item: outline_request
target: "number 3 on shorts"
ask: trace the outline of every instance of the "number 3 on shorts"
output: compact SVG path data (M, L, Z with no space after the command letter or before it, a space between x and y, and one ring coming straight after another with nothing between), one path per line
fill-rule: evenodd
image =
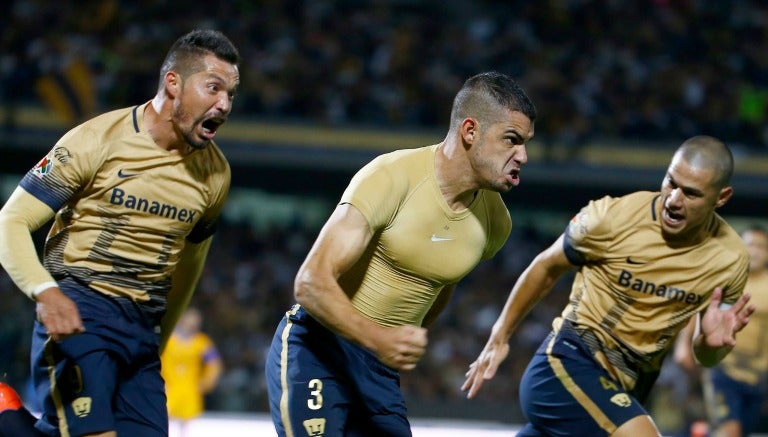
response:
M321 408L323 403L322 390L322 381L319 379L313 379L309 381L308 386L311 390L310 395L314 397L307 400L308 408L312 410L317 410Z

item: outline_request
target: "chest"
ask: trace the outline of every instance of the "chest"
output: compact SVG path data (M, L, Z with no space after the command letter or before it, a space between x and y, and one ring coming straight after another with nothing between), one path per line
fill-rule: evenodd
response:
M454 282L464 276L476 266L483 256L490 238L489 219L482 211L469 210L462 214L449 214L431 199L414 199L399 211L392 222L380 235L377 250L386 260L397 268L418 276L441 282Z

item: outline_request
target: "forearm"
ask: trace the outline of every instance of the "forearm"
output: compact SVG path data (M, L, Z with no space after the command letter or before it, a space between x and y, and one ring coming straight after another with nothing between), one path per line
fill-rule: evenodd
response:
M54 216L54 212L46 205L21 189L17 187L0 212L0 242L0 263L17 286L28 296L33 299L35 295L44 290L56 285L53 278L40 261L31 233L41 227Z
M543 255L539 255L521 275L512 290L501 313L492 329L491 336L492 340L506 343L519 325L538 302L547 295L561 275L568 269L564 266L557 266L547 267L545 263L539 261Z
M712 367L718 364L733 348L732 346L726 345L715 347L710 346L707 344L703 334L699 334L693 341L693 349L697 362L705 367Z
M162 352L173 329L184 310L188 305L202 272L211 242L211 237L198 244L187 242L172 276L172 286L167 298L166 312L161 323L161 346L160 351Z
M351 301L338 284L334 278L320 279L312 276L306 272L300 272L297 278L295 286L295 297L298 303L303 307L319 322L333 332L349 340L362 346L375 351L376 347L374 342L377 332L384 328L364 316L354 307Z

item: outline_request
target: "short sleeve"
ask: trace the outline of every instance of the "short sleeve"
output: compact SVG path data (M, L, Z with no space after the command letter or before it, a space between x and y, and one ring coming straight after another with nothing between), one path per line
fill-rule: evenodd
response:
M393 219L402 202L403 198L407 192L407 184L403 178L398 178L390 171L390 167L385 165L386 161L380 157L370 162L355 174L341 197L340 204L348 203L354 206L361 212L368 222L371 229L379 229L388 225Z
M604 254L609 250L613 235L613 228L610 221L610 210L616 199L607 196L597 200L591 201L574 216L569 223L564 233L564 247L566 255L571 263L575 265L583 265L603 258Z
M73 129L63 136L59 141L22 179L19 185L32 195L56 211L91 182L98 168L102 154L94 134L90 129L81 126Z

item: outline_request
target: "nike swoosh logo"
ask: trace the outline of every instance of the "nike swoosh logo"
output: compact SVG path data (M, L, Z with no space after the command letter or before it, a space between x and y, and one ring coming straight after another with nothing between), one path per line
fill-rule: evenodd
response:
M118 172L118 177L121 178L128 178L136 176L142 173L124 173L122 168Z
M431 240L433 242L451 241L455 239L452 238L442 237L440 237L432 233Z
M640 261L634 260L630 257L629 256L626 258L626 262L630 264L639 265L647 263L644 261Z

